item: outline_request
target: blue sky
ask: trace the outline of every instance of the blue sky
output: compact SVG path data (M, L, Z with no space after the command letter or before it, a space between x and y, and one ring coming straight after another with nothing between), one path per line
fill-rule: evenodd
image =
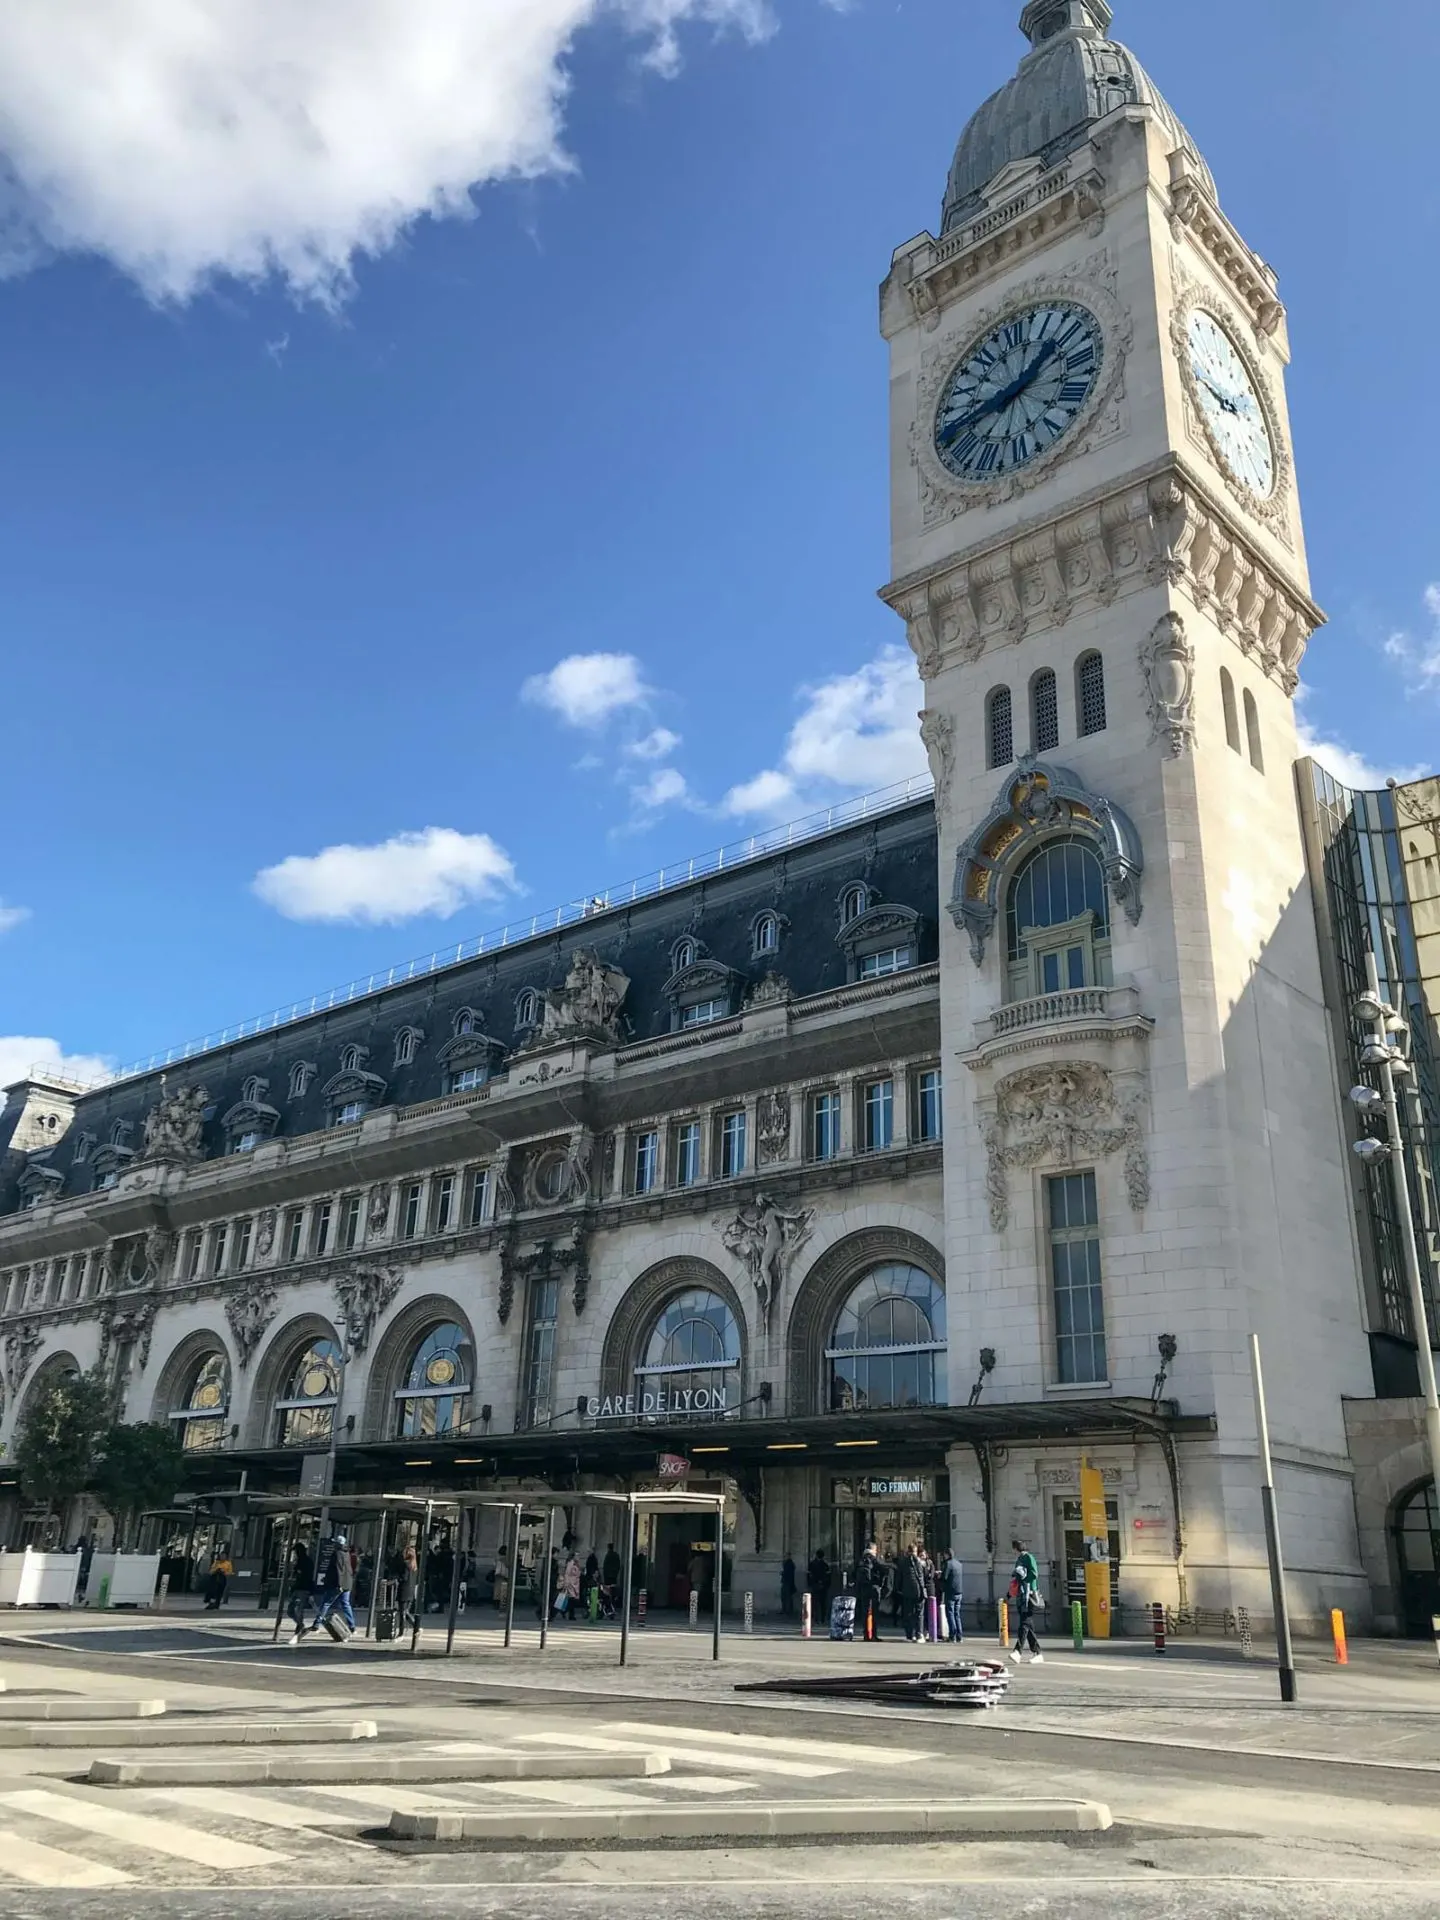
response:
M914 696L900 625L873 597L887 576L885 369L875 298L893 246L934 222L951 149L968 114L1017 64L1016 0L257 0L240 10L216 0L79 0L0 22L0 446L0 559L6 602L0 745L10 824L0 856L0 1069L41 1057L129 1059L918 770ZM1429 333L1439 277L1430 77L1440 62L1440 14L1414 0L1388 7L1367 36L1342 0L1117 1L1115 32L1138 51L1208 155L1232 220L1280 270L1296 354L1290 390L1317 595L1333 620L1311 649L1304 714L1343 772L1433 767L1440 693L1435 460L1440 403Z

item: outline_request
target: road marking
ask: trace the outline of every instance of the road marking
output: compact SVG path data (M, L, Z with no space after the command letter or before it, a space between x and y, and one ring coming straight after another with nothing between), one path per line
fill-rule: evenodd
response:
M663 1783L666 1790L686 1793L718 1795L757 1791L758 1782L713 1776L670 1774L664 1777Z
M895 1752L851 1743L795 1739L759 1733L719 1733L700 1728L625 1722L602 1723L604 1731L620 1735L644 1736L658 1742L674 1736L715 1746L749 1750L756 1748L825 1759L847 1756L867 1769L906 1765L937 1759L933 1753L911 1751Z
M664 1801L652 1796L580 1782L535 1782L486 1783L474 1789L481 1800L492 1794L518 1799L551 1803L571 1808L609 1809L630 1807L663 1808Z
M212 1868L235 1869L272 1866L285 1862L289 1856L216 1835L89 1800L41 1790L24 1790L0 1794L0 1805L101 1837Z
M595 1735L551 1733L522 1735L526 1743L621 1753L661 1752L677 1760L690 1760L709 1767L775 1774L792 1778L817 1779L847 1770L842 1767L817 1765L738 1749L729 1751L714 1748L677 1744L656 1728L645 1741L616 1739Z
M133 1875L21 1837L9 1829L0 1829L0 1876L9 1876L27 1885L43 1888L89 1888L133 1884Z
M314 1790L328 1798L338 1799L356 1806L387 1812L397 1810L416 1813L471 1811L474 1804L468 1799L446 1794L432 1794L376 1782L368 1786L354 1786L331 1784Z
M317 1806L308 1812L303 1804L265 1799L258 1795L227 1788L182 1787L148 1790L144 1797L183 1808L243 1819L252 1823L299 1831L328 1826L346 1827L355 1825L353 1817L342 1812Z

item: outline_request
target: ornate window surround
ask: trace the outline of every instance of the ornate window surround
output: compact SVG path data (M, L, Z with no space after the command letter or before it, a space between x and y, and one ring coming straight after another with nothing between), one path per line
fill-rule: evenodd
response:
M837 1316L854 1288L871 1270L891 1264L910 1264L927 1273L942 1289L946 1284L945 1262L939 1250L915 1234L897 1227L864 1228L843 1238L820 1255L801 1281L791 1308L787 1332L788 1412L793 1419L828 1413L827 1351ZM836 1415L840 1419L854 1419L854 1415Z
M902 904L881 902L869 891L868 905L859 915L843 925L837 937L837 944L845 954L847 983L853 983L862 977L863 962L868 955L903 946L910 946L913 966L920 965L920 941L923 928L922 916L915 910Z
M749 1391L752 1330L744 1307L731 1279L707 1261L692 1256L666 1258L638 1276L614 1311L602 1348L600 1397L623 1396L635 1390L635 1368L643 1362L644 1350L661 1312L672 1299L697 1288L720 1296L733 1315L740 1333L741 1351L740 1370L742 1406Z
M1136 926L1142 915L1143 850L1140 836L1127 815L1114 803L1088 789L1073 771L1034 756L1024 756L1006 780L993 809L958 852L951 912L956 925L968 934L976 967L984 965L987 946L999 918L1003 886L1022 858L1056 831L1087 835L1095 841L1112 897Z
M679 1031L683 1028L685 1009L714 1000L723 1002L728 1015L738 1007L743 980L738 972L702 952L693 962L671 975L662 988L662 994L671 1004L671 1031Z

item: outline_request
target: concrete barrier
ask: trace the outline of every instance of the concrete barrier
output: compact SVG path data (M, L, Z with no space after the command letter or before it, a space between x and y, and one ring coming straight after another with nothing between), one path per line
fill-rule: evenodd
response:
M127 1725L0 1724L0 1748L15 1747L52 1748L220 1746L251 1746L333 1744L377 1739L379 1733L375 1721L315 1722L288 1720L277 1722L231 1723L166 1719Z
M368 1784L422 1785L427 1783L544 1780L615 1780L653 1777L670 1771L669 1757L656 1753L603 1754L579 1753L476 1755L379 1751L339 1756L275 1755L196 1760L96 1759L86 1777L91 1784L125 1787Z
M167 1709L165 1700L106 1700L75 1696L40 1699L21 1696L0 1701L0 1721L49 1722L100 1722L142 1719L164 1715Z
M1108 1806L1092 1801L1024 1801L1018 1798L1002 1800L867 1802L859 1799L836 1802L801 1801L749 1806L726 1805L580 1810L517 1806L476 1812L392 1813L388 1831L392 1839L419 1842L595 1843L603 1841L669 1841L876 1836L994 1835L1010 1839L1022 1834L1098 1832L1114 1824Z

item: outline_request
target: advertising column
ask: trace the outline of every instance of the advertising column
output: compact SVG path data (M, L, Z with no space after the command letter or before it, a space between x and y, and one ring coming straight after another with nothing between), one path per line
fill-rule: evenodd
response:
M1111 1631L1109 1527L1103 1474L1087 1460L1082 1460L1080 1474L1081 1509L1085 1559L1084 1563L1087 1631L1089 1638L1109 1639Z

